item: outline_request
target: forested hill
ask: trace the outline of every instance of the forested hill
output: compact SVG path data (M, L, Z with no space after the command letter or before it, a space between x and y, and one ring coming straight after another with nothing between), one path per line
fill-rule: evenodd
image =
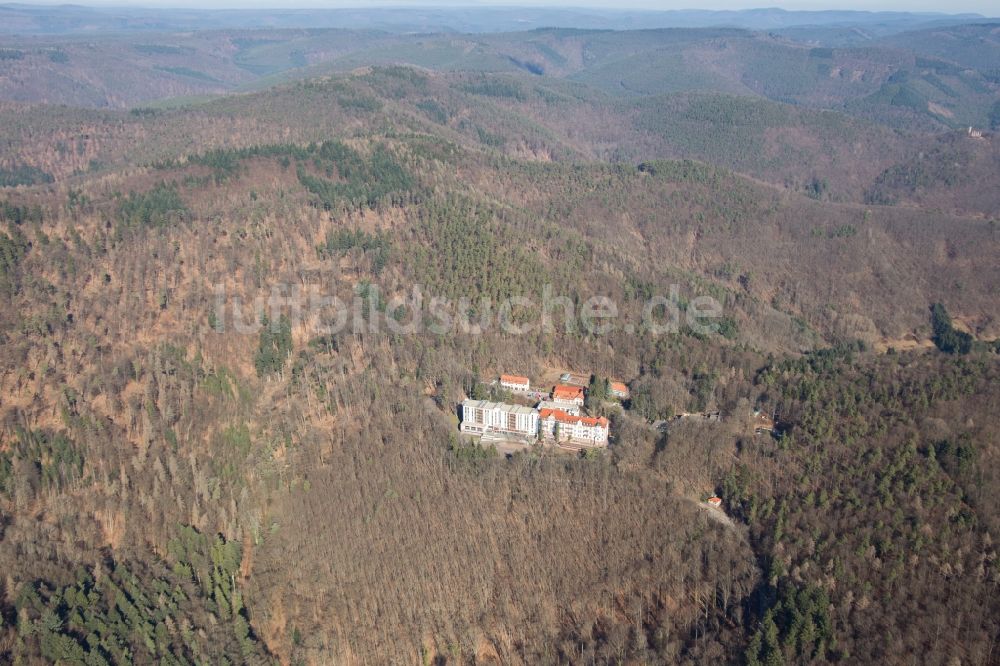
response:
M640 30L546 28L485 34L426 30L401 35L371 27L349 30L341 28L195 31L114 34L94 41L78 36L10 36L0 51L0 99L100 108L127 108L183 97L195 99L374 65L410 65L437 71L507 72L548 84L552 78L579 81L611 97L628 99L680 92L702 91L744 95L816 109L834 110L899 129L938 130L971 126L988 128L994 117L1000 60L996 21L948 25L880 37L868 31L869 40L843 44L834 37L840 28L814 27L814 34L802 35L747 30L730 23L698 28L658 28L645 22Z
M390 48L435 58L446 38L344 34L345 66L309 70L252 91L229 93L248 69L237 65L217 97L133 106L134 90L107 82L123 109L88 109L4 98L0 112L0 564L0 661L13 663L328 664L993 664L1000 641L1000 342L997 138L948 126L910 105L858 106L849 82L775 92L748 70L716 87L694 90L639 68L645 51L725 62L752 51L761 63L783 52L809 72L848 67L841 50L801 53L775 37L715 28L713 36L643 31L626 54L614 33L558 31L450 38L462 66L383 65ZM610 419L611 445L577 454L536 443L507 457L460 434L457 414L465 398L526 402L492 382L502 373L524 374L545 390L571 370L589 384L585 412ZM192 67L181 60L210 47L261 66L290 55L288 37L268 30L238 49L228 33L133 37L98 39L93 52L137 53L135 67ZM532 74L522 62L490 67L515 38L565 69L558 75ZM977 90L964 114L996 90L979 72L946 75ZM916 63L905 80L859 82L922 91L932 70ZM587 326L584 308L609 301L618 311L606 329ZM334 326L328 308L335 298L350 305L350 325ZM721 307L709 328L694 325L706 298ZM540 325L549 297L559 300L552 326ZM628 385L624 400L601 390L613 380ZM649 87L616 93L614 76ZM653 317L673 311L679 325L664 330ZM43 51L27 52L13 66L30 67ZM323 41L329 33L302 31L295 39ZM817 90L811 101L777 98Z
M46 105L0 104L7 140L0 157L0 174L9 185L73 182L135 165L149 165L223 147L249 147L260 144L320 142L332 136L385 132L387 127L433 135L468 148L526 160L639 162L659 158L694 159L715 164L818 200L888 205L918 201L922 206L973 215L992 215L1000 204L1000 143L990 139L972 139L962 130L927 133L899 131L834 112L818 111L746 96L706 92L672 93L620 100L580 83L519 75L463 72L435 73L400 67L377 67L202 102L175 109L140 107L128 111L86 111Z

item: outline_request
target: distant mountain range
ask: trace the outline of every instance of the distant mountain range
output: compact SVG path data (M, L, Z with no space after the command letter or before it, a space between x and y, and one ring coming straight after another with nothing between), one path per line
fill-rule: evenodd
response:
M772 31L815 26L859 28L868 39L905 31L979 21L985 18L977 14L840 11L790 11L774 8L733 11L685 10L660 11L558 8L496 7L434 7L351 9L277 9L215 10L31 5L27 4L2 4L0 8L0 34L53 35L122 33L144 31L178 31L253 28L333 28L378 30L397 33L416 32L502 32L548 27L563 27L593 29L620 29L723 26Z
M875 32L874 23L866 27L817 26L796 29L798 36L734 27L644 29L631 31L542 28L501 33L467 32L404 34L379 30L300 28L202 30L182 32L130 32L112 35L10 35L0 50L0 100L100 108L127 108L139 105L188 103L208 96L262 89L280 83L346 72L371 65L411 65L425 70L499 73L548 81L566 79L613 99L630 100L696 91L765 98L774 102L836 111L897 128L929 130L974 127L995 128L1000 120L1000 25L981 22L919 29L853 43ZM790 17L792 13L767 11L719 13L747 18ZM875 17L864 13L819 12L814 16L830 20L837 16Z

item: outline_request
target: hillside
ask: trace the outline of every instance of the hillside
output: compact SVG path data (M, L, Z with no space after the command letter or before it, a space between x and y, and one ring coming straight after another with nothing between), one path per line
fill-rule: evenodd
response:
M115 35L96 40L85 37L16 37L6 40L0 56L0 92L4 101L38 102L93 108L128 108L159 99L218 95L257 81L259 77L307 65L310 58L327 59L376 44L389 36L373 32L329 30L319 32L307 30L233 30L228 32L144 33L134 37Z
M887 46L908 49L922 56L952 63L984 73L995 82L1000 63L1000 21L983 21L964 25L909 31L887 37L880 41Z
M944 26L926 40L923 33L903 33L871 44L832 48L735 28L666 29L618 31L551 28L494 34L400 34L336 29L202 32L113 37L96 42L77 37L13 37L0 53L0 91L1 99L92 107L126 108L161 99L214 94L346 71L374 64L413 65L432 70L521 73L550 85L550 79L571 78L619 99L698 91L755 96L808 108L835 110L897 128L932 130L969 126L988 127L998 92L995 25ZM968 50L922 47L922 43L970 43Z
M920 196L920 204L964 214L994 215L997 170L991 167L996 139L965 140L960 135L904 133L828 111L815 111L753 97L707 93L681 93L619 100L579 83L513 74L437 73L390 67L370 69L201 102L186 109L137 108L129 112L87 112L51 106L0 105L8 139L0 154L0 168L11 183L73 182L75 178L106 173L131 165L148 165L223 146L234 147L283 142L314 143L330 137L363 135L390 126L440 136L470 149L494 151L513 158L565 162L594 160L636 163L657 158L694 159L716 164L814 198L839 202L899 204ZM962 156L945 169L922 170L918 189L885 183L885 173L936 154Z
M231 27L185 34L154 32L140 25L112 37L16 37L24 56L1 61L0 124L0 561L0 662L11 663L329 664L993 664L1000 639L1000 380L999 139L957 128L997 94L985 75L927 65L902 46L816 47L731 27L620 32L567 29L453 35ZM470 437L458 428L465 399L510 402L532 412L537 401L495 382L501 373L523 375L545 395L559 382L581 383L583 418L608 423L605 443L579 446ZM928 93L929 71L955 91L955 119L887 101L886 85ZM767 10L742 18L786 28L795 18ZM927 50L919 58L958 59L959 53ZM58 67L80 86L58 88ZM107 57L126 63L95 76Z

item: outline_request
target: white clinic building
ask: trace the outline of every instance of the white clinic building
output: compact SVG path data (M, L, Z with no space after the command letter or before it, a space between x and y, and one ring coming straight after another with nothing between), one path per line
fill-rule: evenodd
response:
M538 411L530 407L479 400L465 400L462 405L462 422L460 428L461 432L473 435L481 435L488 432L512 434L532 438L537 437L539 425L538 418Z

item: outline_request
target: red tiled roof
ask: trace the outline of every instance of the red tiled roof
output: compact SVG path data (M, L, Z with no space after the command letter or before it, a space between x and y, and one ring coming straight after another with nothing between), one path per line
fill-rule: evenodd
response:
M553 398L557 399L572 400L580 398L583 398L583 389L579 387L563 385L555 385L553 392Z
M518 384L529 384L529 378L524 376L502 374L500 377L501 382L511 383Z
M607 427L608 423L607 419L603 417L594 418L596 417L573 416L561 410L545 408L539 411L540 418L544 419L550 416L559 422L572 424L581 423L587 426L596 426Z
M624 383L618 382L610 382L610 387L612 391L623 393L628 393L628 388Z

